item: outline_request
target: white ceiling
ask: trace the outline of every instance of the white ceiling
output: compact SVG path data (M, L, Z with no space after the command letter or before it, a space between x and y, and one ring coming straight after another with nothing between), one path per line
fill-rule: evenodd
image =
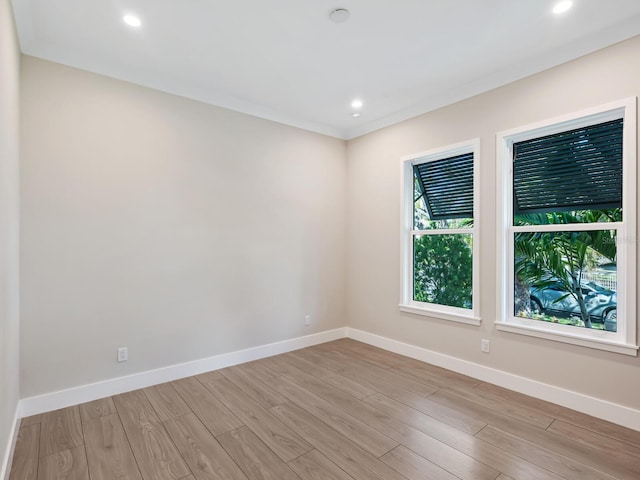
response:
M574 8L559 17L551 13L555 0L132 0L13 0L21 47L24 53L288 124L342 138L352 138L504 84L640 34L640 0L574 0ZM351 18L344 24L331 23L327 15L336 6L350 9ZM138 15L143 23L139 30L126 26L121 19L129 11ZM364 101L361 118L353 119L350 101L357 96Z

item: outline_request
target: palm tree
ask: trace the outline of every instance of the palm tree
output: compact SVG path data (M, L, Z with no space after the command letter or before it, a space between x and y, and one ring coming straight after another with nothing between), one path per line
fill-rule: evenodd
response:
M590 249L612 261L616 260L616 230L592 230L583 231L533 232L517 233L515 237L515 272L517 277L526 284L541 290L558 282L567 293L556 301L560 301L571 295L579 306L581 319L587 329L592 327L582 290L582 273L587 265ZM621 209L612 210L592 210L576 212L565 212L516 216L517 225L533 225L610 222L621 220Z

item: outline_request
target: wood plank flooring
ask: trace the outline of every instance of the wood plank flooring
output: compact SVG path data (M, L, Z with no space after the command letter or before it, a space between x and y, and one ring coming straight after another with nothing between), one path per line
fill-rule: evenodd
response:
M345 339L23 419L17 440L10 480L457 480L557 480L561 479L640 480L640 432L636 431L351 340Z

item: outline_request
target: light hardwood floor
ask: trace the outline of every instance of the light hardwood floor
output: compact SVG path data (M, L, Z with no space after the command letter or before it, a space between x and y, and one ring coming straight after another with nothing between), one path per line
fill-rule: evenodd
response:
M345 339L36 416L22 419L10 480L90 479L149 480L407 480L467 480L640 479L640 433L552 404L350 340Z

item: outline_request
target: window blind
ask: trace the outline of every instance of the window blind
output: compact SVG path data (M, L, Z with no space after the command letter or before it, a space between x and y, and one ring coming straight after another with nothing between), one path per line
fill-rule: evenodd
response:
M542 137L515 143L513 149L513 174L514 214L541 213L577 210L622 208L622 200L623 118Z
M424 198L426 206L430 219L435 220L462 218L473 218L473 153L467 153L461 155L420 164L414 166L414 174L418 181L421 194Z

